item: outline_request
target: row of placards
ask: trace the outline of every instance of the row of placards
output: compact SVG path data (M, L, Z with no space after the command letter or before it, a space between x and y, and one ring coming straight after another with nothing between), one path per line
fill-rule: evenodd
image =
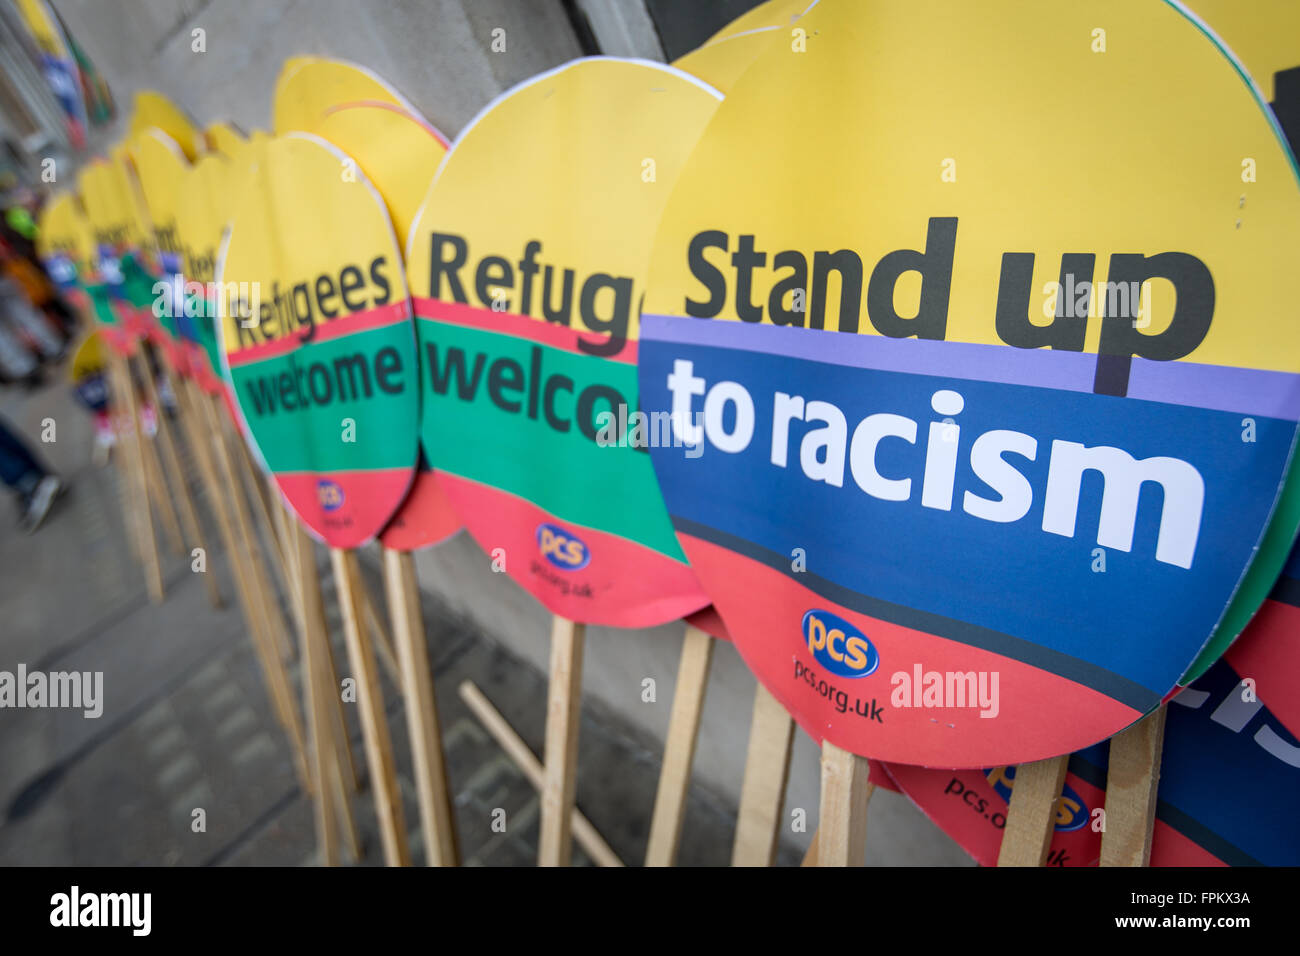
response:
M1277 581L1300 520L1292 457L1300 414L1300 336L1287 283L1300 228L1296 161L1261 90L1288 62L1271 47L1243 65L1221 35L1178 3L1106 3L1100 50L1092 10L858 2L766 3L674 67L602 57L576 61L522 83L488 104L451 144L385 83L360 68L305 57L286 64L275 94L275 132L199 158L154 129L138 132L124 153L85 171L80 184L89 230L68 195L45 217L47 249L65 256L101 317L176 344L174 360L232 396L258 454L301 520L331 546L425 547L465 527L499 566L555 614L585 623L642 628L714 608L747 665L811 736L895 765L989 768L1090 748L1200 677L1219 693L1229 664L1211 669ZM1276 719L1267 780L1295 780L1295 637L1261 621L1250 640L1286 666L1252 672ZM176 320L147 321L158 277L179 271L218 295L167 298ZM920 793L940 778L977 793L980 774L902 770L897 781L942 822ZM1092 148L1076 148L1056 134L1066 105L1104 120ZM1171 718L1171 744L1202 732ZM1241 855L1277 861L1243 837ZM1295 607L1296 593L1278 584L1278 604ZM1223 11L1222 30L1246 30Z

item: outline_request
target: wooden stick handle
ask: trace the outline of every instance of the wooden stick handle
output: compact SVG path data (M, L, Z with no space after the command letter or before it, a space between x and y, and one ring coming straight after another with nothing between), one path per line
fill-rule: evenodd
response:
M756 688L746 762L738 811L732 858L732 866L771 866L775 858L792 751L794 720L760 682Z
M1017 769L997 865L1036 867L1045 865L1054 833L1056 812L1068 764L1068 754L1020 765Z
M162 526L171 550L176 553L188 555L184 547L184 539L158 456L157 443L145 434L142 415L137 415L139 427L137 431L138 444L141 450L147 487L161 518ZM146 388L146 392L154 411L155 435L161 437L163 427L162 418L164 413L156 397L148 361L141 351L128 360L128 367L134 367L134 358L139 358L142 366L140 377ZM132 384L130 392L134 400L135 390Z
M544 770L542 764L504 718L493 706L480 689L468 679L459 684L459 693L462 699L534 788L540 792L544 785ZM574 839L599 866L618 867L625 866L586 817L575 807L572 814L572 830Z
M435 695L425 638L414 562L410 554L384 548L383 553L385 582L400 673L428 863L435 866L458 866L459 855Z
M1110 745L1105 803L1105 822L1101 841L1100 866L1149 866L1161 763L1166 707L1162 704L1153 712L1111 738Z
M340 796L330 779L330 768L333 762L329 742L328 701L325 694L338 694L338 688L328 686L322 658L327 637L319 582L310 537L294 522L295 565L300 574L297 589L301 598L299 628L299 654L303 670L303 690L310 729L312 757L311 766L315 800L314 813L317 842L322 862L328 866L338 866L339 858L335 821L339 810L336 803Z
M571 859L571 823L575 802L577 751L580 717L581 683L585 626L557 616L553 618L544 759L544 780L541 795L539 846L539 866L568 866Z
M867 759L840 748L828 741L823 741L821 757L821 793L818 838L818 866L864 866L868 803L875 786L869 783L869 765Z
M687 624L680 658L677 680L648 840L646 866L673 866L678 850L702 712L714 642L712 636L693 626Z
M164 597L161 566L148 493L142 446L143 436L142 420L128 362L123 357L114 357L112 361L114 370L113 379L120 406L120 414L126 418L126 427L119 437L124 454L126 481L132 503L132 512L128 517L135 529L134 538L143 563L147 589L152 603L160 603Z
M330 551L351 667L356 681L357 697L372 786L386 862L391 866L409 866L410 861L401 796L396 775L391 739L383 707L382 693L375 659L368 632L361 619L360 592L362 585L355 552L332 547Z
M147 357L144 361L144 376L146 392L155 409L158 442L166 469L172 476L175 489L174 498L179 504L180 521L189 545L207 550L196 508L184 468L171 433L171 426L162 403ZM189 423L188 406L178 381L169 378L169 385L176 402L176 422L192 448L194 443ZM211 607L222 608L222 600L216 576L212 574L204 574L204 581ZM191 552L187 550L183 553L188 558Z

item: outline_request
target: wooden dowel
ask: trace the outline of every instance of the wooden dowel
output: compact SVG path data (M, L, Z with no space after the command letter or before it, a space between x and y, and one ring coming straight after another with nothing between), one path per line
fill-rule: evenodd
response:
M648 840L646 866L673 866L679 846L693 762L715 639L692 625L687 625L680 657L676 685Z
M759 682L756 687L745 768L738 811L732 858L732 866L771 866L774 862L780 829L794 736L794 721L780 704Z
M119 360L110 353L105 365L103 374L109 393L109 416L115 439L111 457L117 471L122 513L129 546L136 560L144 565L146 558L146 549L139 539L140 532L132 458L127 446L133 432L122 386L123 375Z
M197 511L182 463L171 434L171 424L168 420L147 356L143 356L143 378L148 399L155 409L156 438L166 470L172 474L175 488L172 498L178 503L180 523L190 546L182 551L188 559L194 546L207 550ZM169 381L169 385L176 402L176 420L192 448L193 442L186 414L187 405L182 398L179 381ZM216 575L204 574L204 583L211 607L220 608L223 604Z
M1149 865L1160 775L1166 707L1162 706L1110 739L1105 801L1105 822L1101 841L1100 866L1144 867Z
M340 683L334 651L332 643L326 639L323 650L327 678L332 689L327 716L330 722L336 755L345 782L352 792L359 792L361 788L361 779L351 747L350 735L340 691Z
M425 637L413 559L410 554L384 548L383 555L386 592L400 669L401 682L414 767L427 862L435 866L456 866L460 862L434 688Z
M350 796L340 763L339 748L326 746L325 757L329 769L328 773L332 799L337 812L337 822L347 846L349 854L354 862L361 862L364 854Z
M144 471L150 496L159 514L169 549L175 553L188 556L176 511L170 495L158 455L156 438L163 431L161 421L163 412L159 404L151 398L155 428L155 438L150 438L143 427L143 415L138 416L142 427L138 431L144 464ZM140 358L143 371L139 376L146 385L147 398L153 385L147 359L141 351L134 358ZM128 367L134 369L135 362L128 358ZM134 386L130 394L135 395Z
M1045 865L1054 832L1057 804L1062 791L1068 763L1068 754L1019 765L1015 777L997 866L1037 867Z
M548 702L545 735L544 767L539 834L539 866L568 866L572 857L571 824L575 800L577 752L580 716L581 684L585 626L555 615L552 626Z
M151 601L159 604L164 597L160 560L151 509L143 448L145 440L142 419L128 361L119 356L115 361L122 404L129 424L129 435L123 438L131 481L134 488L136 539L143 553L146 585Z
M393 643L389 638L388 632L378 614L363 581L360 595L365 625L370 634L379 660L387 673L390 680L399 693L405 694L403 678Z
M820 830L815 830L812 836L810 843L800 864L801 867L814 867L818 866L818 854L820 834Z
M232 494L238 499L240 509L244 514L249 549L255 553L258 572L256 583L257 594L264 605L273 650L283 662L293 659L293 648L281 611L278 594L269 570L274 569L292 603L292 596L284 579L283 556L261 496L261 483L241 434L233 422L226 422L220 430L228 450L232 477ZM265 530L271 546L268 554L258 527Z
M305 738L287 672L282 659L276 650L276 628L283 637L284 621L266 592L265 569L250 524L248 512L234 472L235 466L219 420L220 413L212 402L203 405L220 482L228 489L232 527L241 549L235 559L246 562L245 579L253 622L250 631L276 711L291 743L305 788L312 789L307 767Z
M868 803L875 786L869 783L869 765L867 759L840 748L828 741L823 741L821 756L821 791L818 836L818 866L864 866Z
M321 626L323 638L319 658L324 663L324 681L329 690L326 711L322 719L327 720L330 740L345 788L350 792L360 792L360 781L351 749L350 737L340 692L340 685L331 642ZM303 567L311 567L312 582L317 582L314 549L307 535L307 549L300 555L297 534L304 534L294 515L277 500L274 507L285 533L285 540L288 546L288 566L293 582L293 599L299 608L307 598L302 582ZM315 602L320 603L319 585L315 583ZM303 619L299 611L300 628ZM324 620L322 610L320 620Z
M385 715L376 664L368 633L361 620L361 580L355 552L330 547L331 557L351 666L355 680L372 790L379 820L385 859L389 866L408 866L410 862L401 797L396 775L391 740Z
M278 531L266 499L267 489L262 475L243 441L238 441L240 452L237 464L251 509L253 527L261 528L270 547L265 557L287 599L292 601L292 590L295 585L289 573L283 539ZM292 644L287 642L281 648L282 652L292 654Z
M321 645L327 641L323 608L310 539L302 529L295 527L295 544L300 572L300 592L303 596L301 625L299 629L300 658L303 669L303 686L310 731L312 756L311 765L314 800L314 818L318 849L322 862L327 866L337 866L339 861L338 846L336 837L337 789L330 783L330 768L334 760L328 740L327 702L324 698L327 693L338 693L325 685Z
M478 687L467 679L458 686L461 698L533 787L540 792L544 785L544 770L542 764L504 718L494 707ZM572 814L572 830L574 839L599 866L620 867L624 865L587 818L575 807Z

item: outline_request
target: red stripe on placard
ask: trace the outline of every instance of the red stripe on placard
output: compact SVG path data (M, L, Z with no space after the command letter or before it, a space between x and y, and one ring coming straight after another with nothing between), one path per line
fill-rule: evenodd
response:
M648 627L674 621L708 604L689 566L624 538L560 519L518 496L443 472L435 472L454 508L461 514L474 516L468 528L483 550L550 612L580 623L629 628ZM574 550L543 555L540 532L543 527L562 533L574 546Z
M1081 749L1109 737L1143 715L1138 711L1082 684L997 653L868 616L838 604L797 582L791 575L678 530L678 537L701 580L717 582L710 594L728 626L734 644L752 672L816 742L826 740L858 754L883 760L935 767L988 767L1033 760ZM841 617L866 637L880 657L876 670L861 676L837 676L814 656L803 633L803 615L813 609ZM931 706L919 695L918 667L922 675L973 672L985 675L989 689L997 676L996 704L984 718L979 706ZM895 687L912 689L901 706L894 706ZM1054 713L1069 716L1057 722L1042 716Z
M596 355L589 350L592 345L608 347L608 338L589 331L580 332L567 326L534 317L476 307L467 304L415 297L413 301L416 317L509 335L565 351L630 364L636 364L638 350L637 341L625 340L616 355ZM587 343L588 348L579 348L579 342Z
M430 470L419 470L416 475L407 497L380 536L382 547L399 551L412 551L435 545L455 534L462 527L462 523L441 485Z
M1297 691L1297 678L1300 674L1300 608L1280 601L1266 600L1241 637L1233 643L1223 658L1240 676L1252 678L1256 682L1255 692L1259 700L1266 701L1269 709L1292 734L1300 735L1300 695Z
M406 298L383 306L316 323L311 339L304 341L300 334L294 334L227 353L227 361L232 368L281 356L301 347L405 321L412 315Z
M348 549L358 547L373 539L387 522L406 495L413 473L409 467L321 474L299 472L274 474L277 484L299 518L331 547Z

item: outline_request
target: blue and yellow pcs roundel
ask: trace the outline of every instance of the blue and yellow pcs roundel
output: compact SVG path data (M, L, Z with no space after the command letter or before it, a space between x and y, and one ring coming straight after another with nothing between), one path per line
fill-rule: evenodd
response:
M1203 23L1163 0L1108 0L1079 4L820 1L798 21L799 41L773 43L731 87L673 188L652 252L638 355L641 409L674 431L649 452L681 546L747 664L811 735L866 756L928 766L990 768L1077 750L1110 736L1158 705L1214 632L1268 525L1290 465L1300 411L1300 323L1295 322L1294 250L1300 247L1300 196L1294 159L1247 74ZM864 676L851 635L861 635L877 664Z

